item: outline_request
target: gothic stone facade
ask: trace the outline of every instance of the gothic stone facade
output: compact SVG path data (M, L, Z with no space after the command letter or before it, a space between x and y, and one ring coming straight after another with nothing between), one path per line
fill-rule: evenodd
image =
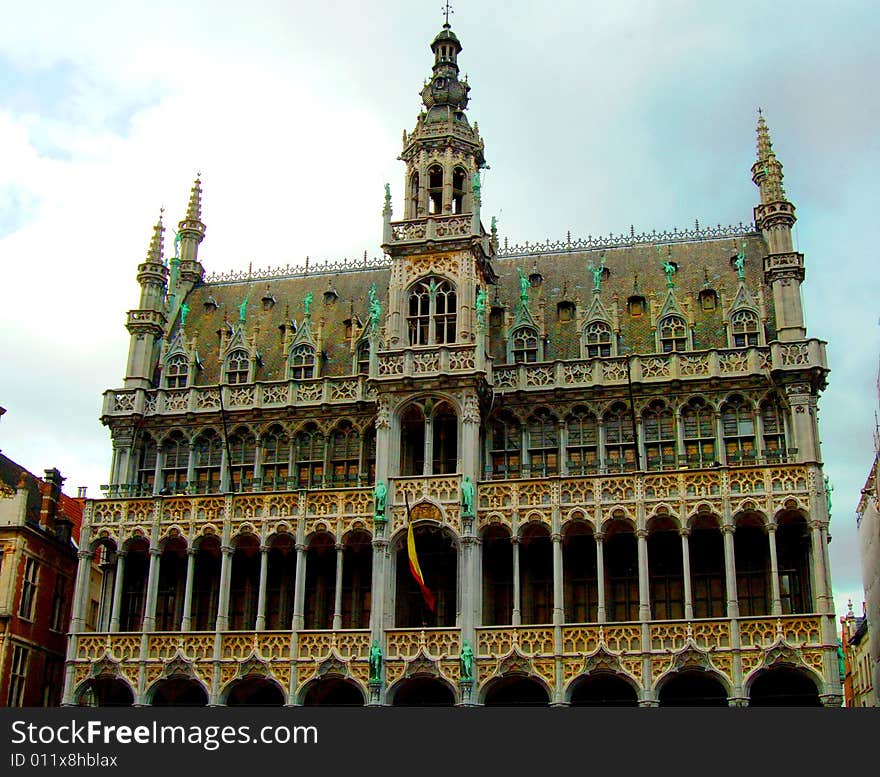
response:
M74 613L65 692L66 703L227 704L839 704L841 697L827 551L828 518L817 432L817 398L827 375L824 342L806 337L799 296L805 262L790 243L794 216L763 118L759 119L755 225L510 248L482 224L479 170L485 165L483 140L465 115L469 86L458 77L459 40L446 26L432 43L435 61L415 130L402 139L406 171L403 219L393 220L390 194L386 193L381 260L207 279L197 253L203 236L200 181L195 182L173 259L164 259L161 219L139 272L141 304L127 314L131 345L124 387L106 392L102 421L111 429L114 461L106 498L87 503L84 548L106 547L116 577L105 589L100 633L83 633L81 610ZM422 569L437 604L429 610L407 567L406 540L409 513Z

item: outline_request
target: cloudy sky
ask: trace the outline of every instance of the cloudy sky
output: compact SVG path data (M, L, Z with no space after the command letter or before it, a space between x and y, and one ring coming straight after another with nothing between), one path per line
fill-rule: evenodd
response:
M128 346L124 312L137 305L136 267L143 259L160 206L166 207L166 226L182 219L194 173L202 171L207 236L199 256L209 272L361 255L378 256L384 181L400 204L404 167L398 160L402 129L412 130L419 107L418 91L432 64L428 44L442 24L441 2L253 0L249 2L44 2L5 4L0 32L0 259L2 270L0 404L8 410L0 423L0 449L35 473L56 465L67 478L68 492L83 484L94 497L109 476L109 436L98 420L103 390L121 385ZM859 608L862 597L854 509L871 463L879 338L874 235L879 116L877 86L879 17L872 3L798 1L717 3L674 0L607 3L561 0L547 2L454 2L453 26L465 48L459 61L472 86L469 116L480 124L490 168L483 182L484 209L511 242L635 231L751 220L758 193L750 180L757 107L763 107L785 175L785 189L797 207L796 248L806 255L807 277L803 292L809 335L827 340L832 373L821 403L822 450L834 489L831 555L838 614L850 596Z

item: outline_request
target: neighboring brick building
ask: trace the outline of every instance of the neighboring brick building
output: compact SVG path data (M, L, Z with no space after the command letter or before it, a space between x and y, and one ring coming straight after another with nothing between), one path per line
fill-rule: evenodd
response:
M847 615L841 618L841 643L845 660L844 698L846 707L878 707L878 697L875 689L869 645L869 625L863 602L863 616L855 616L850 601Z
M0 706L56 706L60 703L66 645L77 566L77 543L82 518L83 500L71 498L61 492L63 479L57 469L46 470L44 478L38 478L0 453Z
M198 251L206 232L197 179L170 260L165 259L161 218L137 273L141 300L127 315L130 345L123 386L106 392L102 417L112 436L113 454L107 498L86 502L83 548L110 552L99 634L82 634L84 610L74 611L64 703L229 704L839 705L842 701L827 549L829 516L817 425L817 403L828 373L824 342L807 336L800 295L806 264L791 242L795 216L764 118L758 118L757 157L749 172L757 191L754 224L510 246L481 222L484 141L466 114L470 86L459 77L460 42L447 23L430 45L435 59L414 130L403 135L404 193L397 221L386 188L381 259L206 276ZM417 549L428 595L410 572L408 536Z

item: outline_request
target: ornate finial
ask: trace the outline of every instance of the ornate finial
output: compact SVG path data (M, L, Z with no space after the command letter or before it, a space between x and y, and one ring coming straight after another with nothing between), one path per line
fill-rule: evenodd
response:
M187 210L186 219L190 221L201 221L201 190L200 171L198 173L191 190L190 198Z
M163 264L163 255L164 251L163 244L163 239L164 227L163 222L164 206L160 210L160 215L153 229L153 233L149 247L147 257L147 261L159 264Z
M447 1L443 10L445 17L445 21L443 27L447 29L451 27L449 20L449 15L454 12L450 5L449 0Z
M738 249L737 257L734 263L737 273L737 275L740 281L744 281L745 279L744 267L746 242L743 241L739 250Z
M600 258L600 262L598 265L594 265L591 259L588 269L593 275L594 282L593 293L600 293L600 286L604 271L605 265L605 258L603 253Z

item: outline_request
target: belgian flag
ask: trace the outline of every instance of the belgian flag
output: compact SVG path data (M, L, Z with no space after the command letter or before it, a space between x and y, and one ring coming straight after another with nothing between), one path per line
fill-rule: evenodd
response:
M435 610L435 599L432 593L425 583L418 559L415 541L412 521L410 515L410 511L407 494L406 498L407 520L408 525L407 534L407 544L409 565L411 573L420 588L425 603L429 611L433 613Z

